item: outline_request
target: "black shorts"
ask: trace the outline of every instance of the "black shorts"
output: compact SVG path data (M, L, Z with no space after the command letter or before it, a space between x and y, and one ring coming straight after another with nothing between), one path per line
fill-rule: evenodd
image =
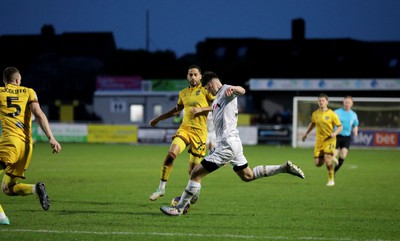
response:
M348 148L347 149L349 150L350 149L351 137L352 136L345 136L340 135L336 136L336 149Z
M217 164L216 164L212 162L210 162L205 159L204 158L201 162L201 164L204 168L205 169L209 172L211 173L212 172L220 168L219 167Z
M204 158L201 162L201 164L207 171L211 173L212 172L220 168L219 167L216 163L210 162L205 159ZM233 169L235 172L240 171L248 167L248 166L247 162L246 164L239 166L234 166Z

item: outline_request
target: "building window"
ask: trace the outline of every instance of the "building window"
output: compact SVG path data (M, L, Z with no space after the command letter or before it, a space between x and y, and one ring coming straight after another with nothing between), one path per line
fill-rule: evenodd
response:
M143 105L139 104L134 104L130 106L130 121L133 122L143 122L143 120L144 112L143 114L144 109Z
M113 113L126 113L127 111L127 103L125 99L119 98L112 98L110 101L110 111Z

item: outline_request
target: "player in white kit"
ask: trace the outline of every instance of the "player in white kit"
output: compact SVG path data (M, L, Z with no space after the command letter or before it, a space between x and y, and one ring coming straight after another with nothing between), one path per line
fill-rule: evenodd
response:
M243 153L243 149L237 126L238 114L237 97L245 94L245 90L242 86L223 85L216 74L212 72L205 72L202 79L202 83L205 88L216 97L210 107L200 107L192 109L192 114L196 115L203 112L212 110L215 130L217 138L217 144L214 150L205 157L202 162L193 169L190 179L185 190L181 196L180 202L175 206L162 206L160 209L165 215L178 216L182 215L184 207L189 204L192 198L201 189L201 179L208 174L228 163L232 166L236 174L245 182L249 182L259 178L270 176L280 173L288 173L303 178L305 177L303 171L289 160L282 165L276 165L258 166L251 170Z

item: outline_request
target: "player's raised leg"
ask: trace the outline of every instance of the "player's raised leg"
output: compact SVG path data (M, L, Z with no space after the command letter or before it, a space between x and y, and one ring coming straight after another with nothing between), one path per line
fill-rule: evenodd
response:
M281 173L286 173L299 177L303 179L305 178L304 172L297 166L290 161L286 161L284 164L280 165L273 165L257 166L253 168L254 178L255 179L257 179L263 177L272 176Z

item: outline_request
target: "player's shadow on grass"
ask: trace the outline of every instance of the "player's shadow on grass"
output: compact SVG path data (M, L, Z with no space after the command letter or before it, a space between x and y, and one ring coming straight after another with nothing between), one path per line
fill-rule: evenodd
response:
M105 201L74 201L52 200L51 209L50 207L49 212L57 212L61 215L91 214L105 214L140 215L159 215L159 206L164 204L163 203L145 202L139 204L132 202ZM26 212L44 212L40 209L35 210L27 209ZM146 209L152 210L147 212ZM152 211L156 209L156 212Z
M96 201L62 201L52 200L52 205L48 212L53 213L58 213L58 215L68 216L69 215L76 215L83 214L81 215L100 214L125 215L159 216L163 215L159 209L160 206L169 204L161 202L151 202L147 201L139 203L128 202ZM226 216L235 216L235 213L223 213L215 212L211 213L207 212L205 213L200 210L194 213L190 215L211 216L215 216L219 217ZM31 210L33 209L28 209L24 210L19 210L26 212L44 212L40 209ZM108 208L95 209L100 207L106 207ZM68 206L63 205L68 203ZM144 209L149 209L148 211Z
M49 208L51 209L47 212L50 213L58 213L58 215L68 216L69 215L76 215L83 214L81 215L88 214L102 214L123 215L130 215L155 216L159 216L160 212L156 211L157 212L136 211L132 210L120 211L113 211L108 209L106 210L81 210L70 208L72 209L54 210L54 208ZM24 210L19 210L28 213L41 213L44 211L42 210L36 210L26 209Z

